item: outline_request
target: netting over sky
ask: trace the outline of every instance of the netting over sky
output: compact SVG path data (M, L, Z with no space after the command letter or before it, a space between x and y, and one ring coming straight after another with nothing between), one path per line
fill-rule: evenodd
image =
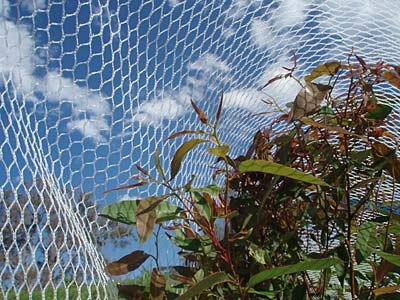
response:
M215 113L222 88L226 91L222 127L223 139L238 151L252 139L253 133L269 120L267 115L247 119L248 115L269 109L261 100L272 97L280 103L292 102L300 88L294 80L286 80L275 83L262 93L258 89L275 75L282 72L281 66L292 66L293 52L297 55L299 68L296 75L301 76L322 62L346 59L352 48L368 62L374 63L382 59L387 62L397 63L400 56L400 28L398 24L399 1L345 0L311 1L299 0L259 1L254 0L212 1L121 1L91 0L81 1L22 0L0 0L0 267L0 291L6 295L21 294L26 290L39 291L44 296L47 290L62 288L72 294L72 286L77 286L78 299L113 299L115 295L104 269L105 260L120 258L123 251L113 251L101 237L103 223L97 219L98 211L107 204L123 199L143 197L157 191L103 194L106 190L127 184L136 172L135 164L153 170L152 154L157 146L167 164L177 145L163 141L173 132L198 126L190 105L190 98L209 113ZM194 173L198 174L198 184L207 182L212 171L204 162L206 158L193 151L187 158L182 176L177 179L185 181ZM55 300L63 296L54 294Z

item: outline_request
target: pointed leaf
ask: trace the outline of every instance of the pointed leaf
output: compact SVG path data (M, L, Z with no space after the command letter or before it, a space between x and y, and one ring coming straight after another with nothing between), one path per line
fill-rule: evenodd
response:
M106 265L105 269L109 274L114 276L123 275L128 273L136 269L142 265L147 259L150 255L141 250L136 250L129 254L116 261L110 263Z
M215 122L214 127L217 126L218 123L221 115L223 103L224 93L223 89L222 91L219 103L218 110L217 108L216 118Z
M201 139L193 139L186 142L179 147L176 152L172 160L171 165L171 181L176 176L181 166L181 164L186 154L192 149L199 144L206 142L207 142L207 140Z
M200 294L204 291L208 289L216 284L222 283L228 281L229 279L228 275L224 272L218 272L213 274L206 277L194 286L189 289L183 294L177 298L175 299L178 300L189 300L196 296Z
M166 177L160 162L160 159L158 149L156 149L154 155L154 159L156 168L158 172L162 179L166 181Z
M382 74L383 79L384 79L397 88L400 89L400 77L399 73L390 71L387 71Z
M206 133L202 130L184 130L179 132L178 132L171 135L165 140L168 140L173 139L180 136L191 134L202 134Z
M156 222L156 213L155 208L159 203L160 200L153 201L153 200L148 198L140 201L138 206L136 216L137 220L136 225L140 243L143 243L149 239L153 232L154 226Z
M312 184L323 186L330 186L326 182L312 175L274 162L262 160L246 160L239 165L239 170L241 173L252 172L261 172L281 176L287 177L293 179Z
M383 241L378 239L377 223L373 222L365 222L365 223L361 225L357 233L357 237L356 246L357 248L360 252L364 259L367 259L370 255L372 253L371 248L380 247L380 248L385 244L381 243L385 241Z
M329 62L322 65L317 66L310 74L305 77L305 81L307 82L311 82L311 81L324 75L331 76L335 75L341 67L342 66L340 62L334 61L333 62Z
M140 181L142 182L139 182L135 184L124 186L119 187L105 191L104 193L109 193L115 191L130 189L146 185L150 184L149 183L144 181Z
M316 112L320 109L320 105L329 92L333 88L328 85L318 84L310 82L306 82L306 86L302 88L296 97L288 117L288 122L292 122L292 121L300 119L304 116L312 114Z
M373 292L376 298L377 297L383 295L385 295L392 294L397 292L398 294L400 291L400 284L396 284L398 285L391 286L387 286L379 288L373 290ZM380 297L379 299L381 299Z
M158 269L154 268L151 275L150 288L150 299L153 300L160 300L164 299L166 280L163 274L160 273Z
M267 280L285 275L310 270L321 270L326 269L336 264L340 264L343 262L337 258L324 258L322 259L314 259L301 262L297 263L297 264L280 267L276 267L268 270L263 271L252 276L248 283L248 287L253 287L259 283Z
M400 267L400 255L392 254L381 251L374 251L373 249L373 253L374 252L381 257L387 261L391 263L396 266Z
M199 119L203 124L207 124L208 120L208 119L202 110L196 105L192 99L191 98L191 102L192 106L197 114Z

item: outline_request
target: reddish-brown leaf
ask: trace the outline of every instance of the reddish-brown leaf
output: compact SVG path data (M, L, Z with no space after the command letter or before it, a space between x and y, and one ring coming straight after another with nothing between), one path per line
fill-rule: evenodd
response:
M144 181L140 181L142 182L139 182L135 184L124 186L123 186L116 188L108 190L107 190L103 193L109 193L115 191L128 189L135 188L141 186L148 185L149 183Z
M154 268L151 275L150 288L150 299L155 300L160 300L164 299L166 280L163 274L160 273L158 269Z
M208 123L208 119L202 110L196 105L192 99L191 98L191 103L194 109L197 114L199 119L203 124L207 124Z
M105 270L111 275L115 276L122 275L126 274L136 269L142 265L147 259L150 255L141 250L137 250L123 257L116 261L110 263L105 266Z

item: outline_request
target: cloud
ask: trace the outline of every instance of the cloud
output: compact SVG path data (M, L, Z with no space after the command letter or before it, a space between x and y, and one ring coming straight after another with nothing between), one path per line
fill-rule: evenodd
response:
M231 108L238 108L246 110L250 112L260 112L260 110L265 104L261 100L265 98L265 96L262 92L255 88L248 88L246 89L234 89L225 93L224 94L224 107Z
M154 124L158 124L163 120L171 120L186 114L190 108L190 99L198 100L203 98L204 94L213 88L222 87L222 82L228 75L230 70L229 66L216 55L208 53L202 56L197 60L187 65L188 75L185 80L179 91L172 90L168 89L164 91L158 91L154 97L146 101L140 105L133 120L146 124L150 123Z
M0 17L0 53L2 53L0 60L0 73L2 78L11 81L15 92L19 98L25 101L37 101L36 94L39 93L49 101L64 101L72 103L73 114L72 119L67 126L68 129L80 131L85 137L90 137L97 141L103 140L101 133L110 130L105 117L110 111L109 105L103 97L99 93L90 91L88 88L79 86L70 79L63 77L58 71L49 71L43 78L39 78L34 75L36 61L44 59L35 55L35 42L30 33L28 27L8 21L4 17ZM25 0L21 2L21 6L28 10L45 7L45 1L38 1ZM4 15L7 15L9 11L9 3L2 1L0 8Z

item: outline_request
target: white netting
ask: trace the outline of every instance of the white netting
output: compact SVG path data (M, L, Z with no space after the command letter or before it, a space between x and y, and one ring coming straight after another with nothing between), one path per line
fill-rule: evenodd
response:
M163 159L168 162L177 145L163 142L165 138L178 130L195 128L198 124L189 104L191 98L211 115L215 113L222 87L225 91L225 102L221 132L225 141L237 152L250 141L254 132L266 121L266 117L247 118L249 114L267 110L261 99L268 97L257 89L282 70L282 66L292 67L292 54L297 53L300 76L322 62L345 59L352 48L368 62L386 61L396 63L400 54L400 28L398 24L399 1L348 0L308 1L304 0L254 1L249 0L215 1L122 1L90 0L86 1L0 0L0 221L0 292L5 298L35 292L43 297L52 291L50 298L113 299L115 291L103 269L105 259L117 259L123 252L114 251L101 236L103 223L96 217L98 210L108 203L130 197L141 197L157 191L143 190L134 194L103 194L105 190L127 184L136 171L135 164L153 170L152 155L157 146ZM194 151L186 159L183 175L177 179L184 181L193 173L199 174L198 183L206 182L212 171L204 163L204 158ZM270 85L266 92L282 103L292 101L300 88L292 79ZM392 122L391 131L396 132L399 126ZM394 117L399 117L397 106Z

